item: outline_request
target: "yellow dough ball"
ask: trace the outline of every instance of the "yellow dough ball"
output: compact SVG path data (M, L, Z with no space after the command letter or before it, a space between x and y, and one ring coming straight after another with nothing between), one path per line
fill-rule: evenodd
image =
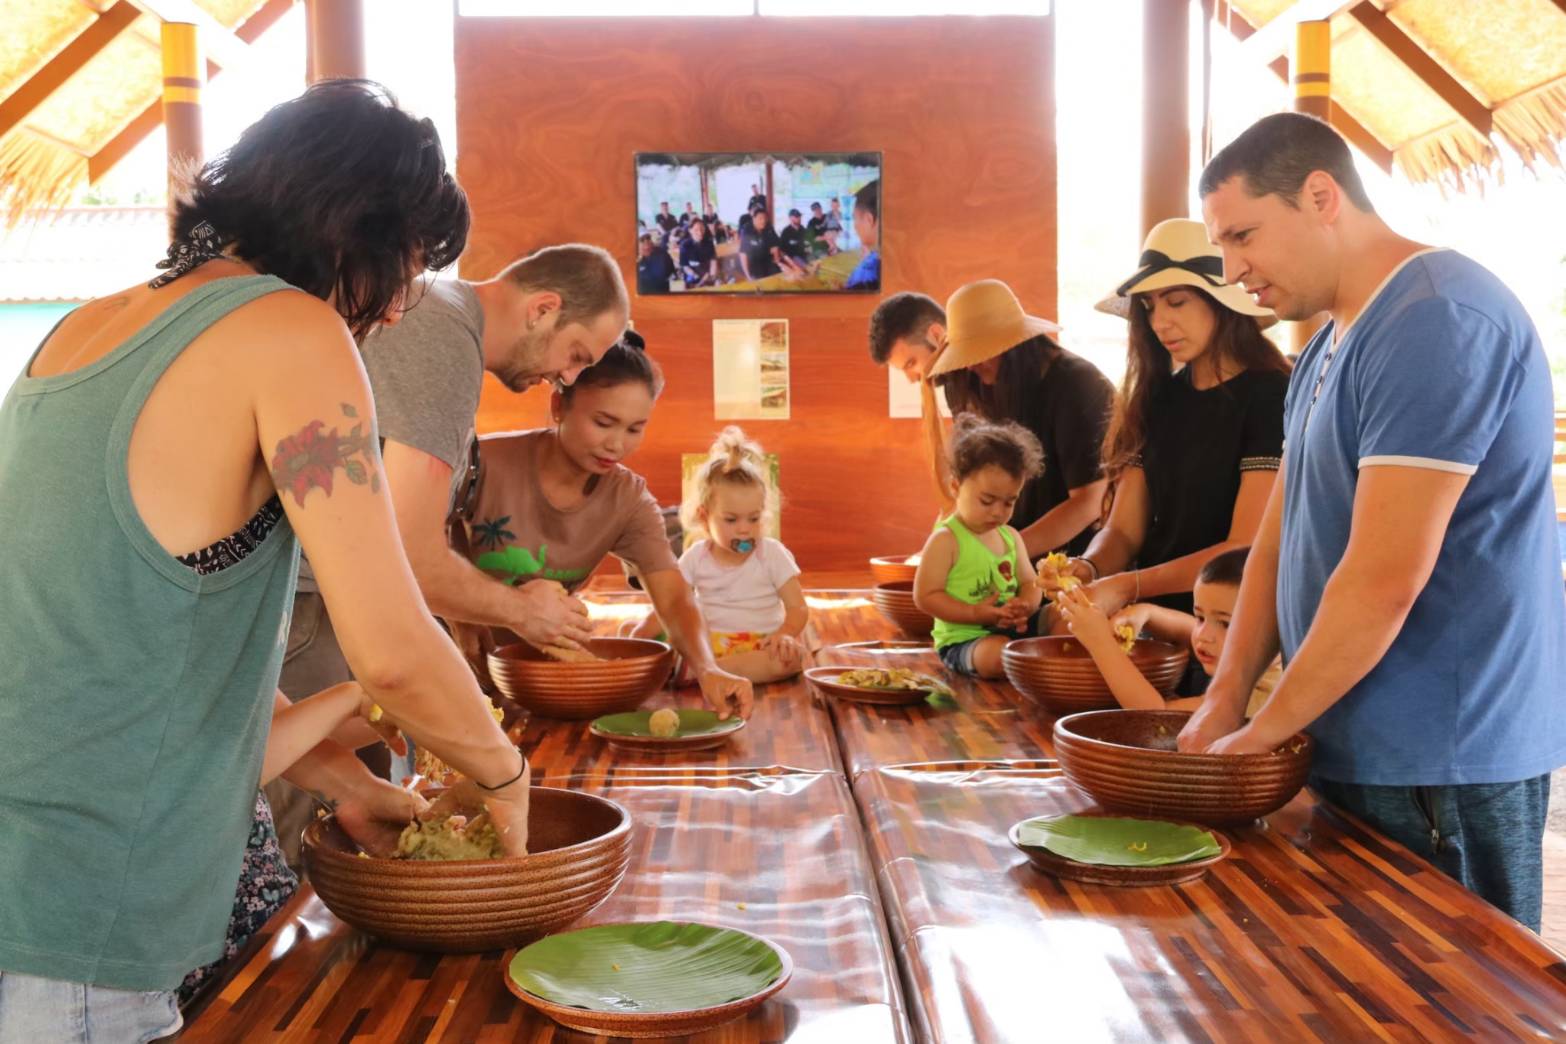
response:
M664 738L672 737L678 734L680 726L679 716L675 710L668 708L664 708L651 713L649 720L649 730L653 736Z

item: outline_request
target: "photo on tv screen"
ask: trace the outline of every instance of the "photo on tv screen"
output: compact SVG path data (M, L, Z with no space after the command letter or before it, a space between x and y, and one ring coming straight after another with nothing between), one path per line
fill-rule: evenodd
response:
M785 154L743 153L646 153L637 155L637 287L640 294L695 293L879 292L881 265L881 154L876 152Z

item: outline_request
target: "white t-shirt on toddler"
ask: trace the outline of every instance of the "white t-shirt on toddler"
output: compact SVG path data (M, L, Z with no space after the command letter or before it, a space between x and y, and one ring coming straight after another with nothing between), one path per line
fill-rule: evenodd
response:
M738 566L723 565L714 557L710 540L703 539L686 550L679 560L679 568L696 593L698 603L710 630L725 633L746 632L769 634L778 630L784 623L786 612L779 593L783 585L801 573L794 557L778 540L764 537L755 550Z

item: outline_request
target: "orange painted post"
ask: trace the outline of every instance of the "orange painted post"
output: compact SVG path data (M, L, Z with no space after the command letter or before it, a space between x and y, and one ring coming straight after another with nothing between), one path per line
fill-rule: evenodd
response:
M201 51L197 26L189 23L163 22L161 26L161 45L163 80L163 109L166 132L170 213L189 175L199 168L204 158L202 112L202 96L205 83L205 63Z
M1294 111L1316 116L1325 121L1329 119L1331 84L1331 26L1328 20L1300 21L1296 27L1296 41L1294 59L1291 65L1291 77L1294 90ZM1290 323L1290 345L1292 353L1299 354L1324 322L1324 317L1319 317Z

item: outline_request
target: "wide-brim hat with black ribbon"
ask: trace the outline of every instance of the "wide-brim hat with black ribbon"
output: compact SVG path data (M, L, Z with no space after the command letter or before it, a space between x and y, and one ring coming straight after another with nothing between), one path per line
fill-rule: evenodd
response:
M952 294L946 305L946 342L935 358L928 372L931 377L973 366L997 356L1039 335L1053 335L1060 332L1060 326L1052 321L1027 314L1013 291L1002 281L990 279L968 284Z
M1178 218L1164 221L1154 226L1147 236L1137 271L1119 285L1112 294L1094 306L1099 311L1129 319L1132 295L1178 286L1191 286L1201 290L1229 310L1255 318L1263 329L1278 321L1272 310L1259 306L1241 287L1223 282L1223 265L1220 249L1209 242L1204 224L1191 219Z

